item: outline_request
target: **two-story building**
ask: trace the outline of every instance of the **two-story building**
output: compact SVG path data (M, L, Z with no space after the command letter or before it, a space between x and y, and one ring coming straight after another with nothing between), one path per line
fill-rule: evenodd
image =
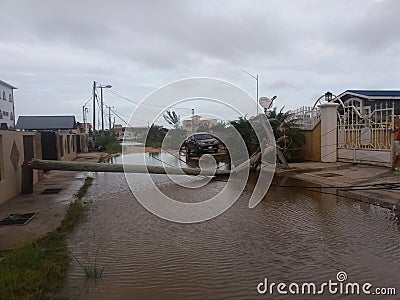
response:
M15 129L15 114L14 95L13 90L14 92L15 87L1 80L0 81L0 129Z
M203 131L207 131L218 123L218 119L201 119L201 116L197 115L193 115L190 120L184 120L182 121L183 129L188 132L195 132L199 130L200 127L202 132Z

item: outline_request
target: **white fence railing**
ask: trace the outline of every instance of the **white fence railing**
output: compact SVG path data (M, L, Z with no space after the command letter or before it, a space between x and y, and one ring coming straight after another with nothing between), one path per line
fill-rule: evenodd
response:
M387 102L383 103L382 102L377 105L371 106L354 105L352 102L348 105L342 106L338 109L338 148L349 148L391 150L392 142L391 132L394 127L394 103L390 106Z
M392 148L393 142L392 131L395 125L394 118L394 103L382 102L366 106L362 100L353 97L344 103L340 103L338 110L338 143L337 148L339 160L348 161L353 161L380 164L391 165L392 161Z
M320 120L320 110L318 107L304 106L303 107L293 110L290 111L292 120L293 119L295 119L300 129L305 130L313 130Z

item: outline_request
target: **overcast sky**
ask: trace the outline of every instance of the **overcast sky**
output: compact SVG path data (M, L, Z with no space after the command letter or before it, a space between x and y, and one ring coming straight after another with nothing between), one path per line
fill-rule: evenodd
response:
M259 96L279 96L276 105L290 109L305 105L313 105L316 99L328 90L336 94L348 89L400 89L400 0L330 0L190 1L114 1L0 0L0 79L15 86L16 115L74 114L82 120L82 104L91 97L91 88L94 80L102 84L111 84L114 92L138 102L155 89L170 82L189 77L214 77L232 82L255 97L257 82L240 69L259 75ZM135 105L105 90L105 101L123 116L130 115Z

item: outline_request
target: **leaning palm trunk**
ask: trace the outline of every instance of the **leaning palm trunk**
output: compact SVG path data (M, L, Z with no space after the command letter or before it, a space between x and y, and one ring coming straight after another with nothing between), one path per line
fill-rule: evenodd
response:
M262 157L261 149L259 147L254 154L247 160L239 165L233 169L232 173L238 173L247 168L250 168L251 171L255 171L261 168L262 161L261 157ZM289 166L282 150L277 144L276 147L276 154L278 161L282 164L283 168L289 168Z
M280 136L276 141L276 152L278 159L281 163L283 166L283 168L289 168L288 164L281 147L280 148L279 143L283 142L287 137L285 136Z
M250 164L250 170L255 171L253 170L257 170L260 167L262 162L261 159L261 151L260 151L253 155L252 159L249 160ZM276 154L278 161L282 164L283 168L289 168L289 166L285 157L280 147L277 144L276 149Z
M287 161L280 147L278 146L277 145L276 150L277 156L279 160L283 166L283 168L289 168Z

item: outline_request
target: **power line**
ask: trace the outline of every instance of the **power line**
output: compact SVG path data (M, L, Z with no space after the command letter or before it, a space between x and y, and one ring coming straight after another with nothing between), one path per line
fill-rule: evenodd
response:
M120 98L132 103L134 103L138 105L140 103L137 101L135 101L121 95L109 89L110 90L106 90L119 97L120 97Z
M131 127L133 126L131 125L127 122L114 111L115 110L110 109L112 113L116 116L123 122L128 126Z
M118 115L122 115L126 117L126 118L130 118L130 116L124 114L119 112L117 113L115 110L111 109L111 111L116 116L123 122L130 127L134 127L131 125L124 119L120 116ZM144 122L148 122L150 121L146 120L136 118L134 119L140 121ZM109 105L105 102L103 103L107 106L111 106Z
M110 92L120 98L129 102L133 103L137 105L145 105L149 106L165 108L165 106L161 105L146 103L141 103L138 101L132 100L113 91L109 89L106 90L109 92ZM183 109L188 110L192 108L180 107L176 107L173 109Z

